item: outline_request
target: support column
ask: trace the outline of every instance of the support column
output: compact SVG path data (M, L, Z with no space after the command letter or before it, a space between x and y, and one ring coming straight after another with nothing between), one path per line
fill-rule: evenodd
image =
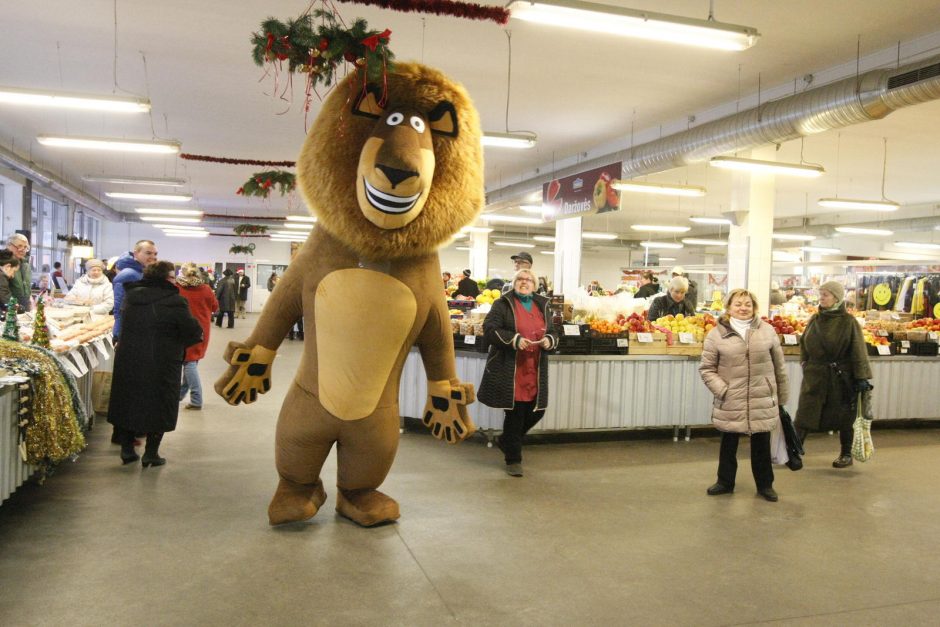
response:
M572 294L580 285L581 258L582 246L582 217L556 220L554 266L554 294Z
M469 262L468 266L472 272L471 276L475 279L483 279L488 277L488 246L489 232L484 232L470 231L469 248Z
M772 241L775 193L775 176L768 174L736 174L734 175L731 208L736 220L729 232L728 261L728 290L744 287L753 292L766 312L772 266ZM752 150L751 158L769 161L775 160L776 150L771 146Z

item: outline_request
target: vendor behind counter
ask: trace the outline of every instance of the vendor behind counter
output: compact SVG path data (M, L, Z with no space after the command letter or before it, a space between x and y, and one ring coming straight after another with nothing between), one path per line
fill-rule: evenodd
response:
M691 316L695 314L694 304L686 299L689 283L685 277L675 276L667 283L667 292L651 300L648 317L651 322L665 316L682 314L686 316Z

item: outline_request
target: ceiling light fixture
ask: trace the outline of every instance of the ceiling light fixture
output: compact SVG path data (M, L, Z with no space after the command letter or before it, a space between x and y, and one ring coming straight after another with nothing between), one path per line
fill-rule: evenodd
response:
M838 209L848 209L891 212L896 211L900 208L900 204L893 201L887 200L876 201L853 199L831 198L820 198L818 202L819 206Z
M614 233L594 232L582 232L582 239L607 240L613 240L618 239L618 235Z
M691 217L688 219L692 222L700 224L721 225L730 225L732 224L731 220L724 218L710 217L706 217Z
M180 142L172 141L128 140L120 139L92 137L80 137L76 136L68 137L61 136L39 135L36 140L42 145L53 147L74 148L129 152L140 152L164 154L175 154L180 152L181 146Z
M313 223L317 222L317 218L313 216L287 215L285 219L289 222L294 222Z
M202 216L203 212L199 210L186 210L174 209L152 208L136 208L134 212L141 214L164 215L191 216Z
M728 246L728 242L725 240L708 239L690 238L683 238L681 241L686 244L692 245L713 246Z
M128 192L106 192L105 195L110 198L120 200L135 200L165 202L188 202L192 200L192 194L159 194Z
M471 249L469 247L465 246L458 246L454 248L457 250L468 251Z
M174 222L185 223L197 223L201 222L201 219L197 217L178 217L156 216L141 216L140 219L146 222L156 222L161 221L170 223Z
M534 236L532 239L535 241L543 242L547 242L551 243L556 241L556 238L552 236L543 236L539 235L541 236Z
M856 227L836 227L833 229L837 232L847 234L867 235L884 236L888 236L893 235L893 231L885 229L880 229Z
M520 224L543 224L543 220L539 218L534 218L519 216L510 216L494 214L485 214L479 217L483 220L489 222L498 222Z
M670 43L732 51L746 50L755 44L761 34L754 28L715 21L711 15L708 20L683 17L571 0L517 0L508 5L512 18L538 23Z
M553 251L538 251L542 254L547 255L553 255L556 253Z
M278 226L289 229L302 230L310 231L316 226L312 223L285 223Z
M645 248L649 249L653 248L674 249L680 249L684 248L684 245L679 243L663 242L658 242L648 241L646 242L641 242L640 245Z
M534 147L537 141L537 137L535 133L506 133L488 132L483 134L481 142L484 147L526 149Z
M493 243L497 246L507 247L530 248L534 248L536 245L532 244L518 242L497 241Z
M147 99L143 98L112 96L101 96L72 92L60 92L41 90L24 89L9 87L0 87L0 103L32 106L66 108L123 113L145 113L151 111L151 102Z
M296 237L306 239L310 235L306 232L286 231L274 230L269 232L276 235L288 236L291 237Z
M202 226L175 225L171 224L153 224L154 227L164 229L180 230L203 231L206 229Z
M611 185L615 190L642 193L672 196L701 197L706 195L706 189L702 187L676 184L675 185L632 181L621 181Z
M834 254L841 253L841 249L824 247L805 246L800 249L805 252L813 252L825 254Z
M709 162L711 166L726 169L763 173L795 176L811 178L821 176L825 171L823 167L818 165L789 163L720 156L712 158Z
M201 232L195 231L182 231L164 230L164 235L171 237L179 237L202 238L207 237L211 234L206 231Z
M489 233L494 231L494 229L489 227L466 226L459 230L466 233Z
M102 183L158 186L181 187L187 183L184 179L172 178L162 178L136 177L113 175L107 175L97 176L87 175L82 177L83 181L91 183Z
M675 261L678 259L674 257L668 257L660 256L658 257L659 261Z
M940 250L940 244L935 243L900 241L895 241L894 245L901 248L906 248L922 250Z
M657 225L636 224L631 226L631 229L638 231L656 232L660 232L683 233L691 230L691 227L683 226Z
M783 241L811 241L816 239L816 235L804 234L778 233L772 233L772 239Z
M276 236L270 236L270 241L281 242L299 242L301 243L306 241L306 238L298 237Z

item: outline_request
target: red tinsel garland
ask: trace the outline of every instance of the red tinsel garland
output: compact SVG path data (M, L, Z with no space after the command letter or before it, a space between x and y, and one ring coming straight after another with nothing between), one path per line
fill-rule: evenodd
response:
M281 167L295 167L296 161L270 161L246 159L241 159L192 154L188 153L181 153L180 158L187 160L202 161L216 163L242 165L268 166Z
M465 19L482 20L490 20L502 25L507 24L511 13L503 7L493 7L472 3L449 0L339 0L342 2L346 2L380 7L402 12L417 12L451 16Z

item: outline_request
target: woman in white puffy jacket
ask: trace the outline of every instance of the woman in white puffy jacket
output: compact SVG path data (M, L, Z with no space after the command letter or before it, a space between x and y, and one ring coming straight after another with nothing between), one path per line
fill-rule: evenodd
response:
M93 314L107 314L112 310L114 303L113 288L111 283L104 274L104 264L100 260L91 259L85 262L86 274L79 278L66 296L65 301L71 304L90 306Z

